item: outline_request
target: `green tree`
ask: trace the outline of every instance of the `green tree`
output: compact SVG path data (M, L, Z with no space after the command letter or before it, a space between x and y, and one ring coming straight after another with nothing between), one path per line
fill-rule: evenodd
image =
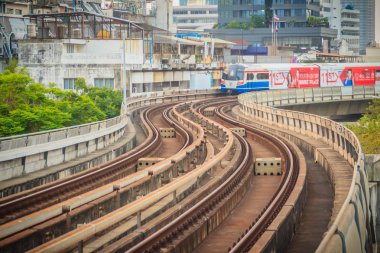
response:
M355 124L348 125L349 128L356 134L359 139L361 143L365 153L372 154L376 154L380 153L380 99L374 99L367 109L367 111L363 117Z
M233 20L229 22L226 27L228 29L239 29L241 28L241 24L236 20Z
M11 73L15 73L17 69L18 62L16 58L15 60L14 58L10 60L6 68L6 70L10 71Z
M25 69L15 68L5 70L5 72L0 74L0 137L12 135L53 129L82 124L102 120L119 115L122 98L121 92L105 88L88 88L83 78L78 78L76 85L77 92L73 91L67 91L58 89L53 83L48 88L38 83L34 83Z
M84 95L82 96L77 96L78 100L71 105L70 111L72 116L71 125L76 125L98 121L106 119L106 114L99 109L96 105L88 96L89 95Z
M286 21L289 25L289 27L294 27L294 25L297 21L297 19L291 18Z
M77 92L82 93L86 93L88 92L88 88L86 82L84 78L80 77L75 80L75 88Z
M27 73L23 70L16 70L16 72L12 72L6 69L4 73L0 73L0 104L3 104L7 106L9 110L15 109L20 103L25 103L21 94L24 93L27 86L32 80Z
M265 19L263 17L255 15L252 15L251 17L250 24L250 28L262 28L266 27L265 23Z
M307 20L307 26L312 27L329 27L329 22L327 17L321 18L322 17L309 16Z
M114 117L119 115L123 97L121 91L115 90L109 88L103 87L102 88L96 87L91 87L88 92L88 96L90 97L92 101L94 101L97 107L106 114L108 119L109 118Z

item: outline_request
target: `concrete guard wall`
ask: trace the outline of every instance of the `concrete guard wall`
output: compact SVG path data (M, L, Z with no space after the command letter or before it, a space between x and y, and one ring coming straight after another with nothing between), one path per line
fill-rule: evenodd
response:
M374 200L370 198L370 188L367 176L367 170L365 166L365 156L357 138L351 131L340 124L331 120L318 116L301 112L295 112L272 107L277 106L317 101L335 100L335 101L366 98L370 99L380 94L380 87L339 87L335 88L327 88L305 89L301 91L293 90L271 91L260 92L243 94L239 96L239 102L241 111L255 120L269 124L274 125L279 128L309 136L323 141L340 154L353 168L353 176L347 197L334 221L330 222L330 226L316 252L371 252L370 248L373 248L375 243L374 222L373 217L370 211L370 204ZM327 163L319 152L315 157L323 162L322 165ZM340 178L330 178L334 187L335 181ZM333 170L335 166L328 166L327 170ZM325 98L322 94L329 94Z

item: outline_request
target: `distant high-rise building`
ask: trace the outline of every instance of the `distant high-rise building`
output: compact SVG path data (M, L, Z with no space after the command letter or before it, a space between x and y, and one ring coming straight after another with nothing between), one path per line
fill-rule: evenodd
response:
M220 0L218 7L218 21L219 27L224 27L233 20L242 23L249 23L251 19L251 16L255 15L258 16L265 17L265 0Z
M280 19L276 23L277 29L272 29L277 32L276 41L277 46L289 46L296 47L300 50L305 50L316 49L325 52L329 52L331 47L331 43L337 36L337 30L330 28L329 23L325 17L331 16L333 9L333 2L338 0L220 0L218 7L218 19L219 29L225 28L231 21L236 20L242 28L232 32L230 28L222 31L215 31L215 33L225 39L231 38L235 40L239 39L245 43L256 45L272 45L274 36L271 28L273 13ZM249 26L246 32L244 30L244 23L250 23L253 15L264 17L266 28L255 27L252 31Z
M360 11L360 16L359 14L360 20L360 54L366 54L366 47L370 44L375 40L375 0L341 0L342 4L353 4L354 8Z
M180 6L173 6L173 12L174 22L179 32L192 31L198 31L196 32L204 31L204 29L209 29L213 28L218 21L218 13L217 8L218 0L180 0Z

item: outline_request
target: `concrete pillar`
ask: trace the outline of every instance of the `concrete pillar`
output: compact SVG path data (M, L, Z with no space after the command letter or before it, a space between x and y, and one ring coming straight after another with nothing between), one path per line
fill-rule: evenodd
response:
M71 229L71 214L70 216L71 207L69 206L64 205L66 206L62 206L62 212L65 213L66 213L66 232L69 232Z
M177 196L176 191L175 189L173 192L173 203L176 204L177 204L177 198L176 200Z
M78 251L79 253L83 253L83 248L84 244L83 240L79 242L78 245Z
M138 211L136 215L137 221L137 227L138 229L141 228L141 211Z
M120 201L121 203L120 198L120 187L121 189L120 185L114 185L113 188L114 191L116 191L115 196L115 209L121 208L120 207L121 204Z

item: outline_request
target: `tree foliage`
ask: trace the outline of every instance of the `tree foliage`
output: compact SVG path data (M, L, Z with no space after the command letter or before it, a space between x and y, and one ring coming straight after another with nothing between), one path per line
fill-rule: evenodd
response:
M370 105L367 109L367 111L363 117L355 124L351 124L347 126L356 134L359 139L361 143L365 153L370 154L380 154L380 99L374 99Z
M329 27L329 22L327 17L323 17L309 16L307 20L307 26L310 27Z
M257 15L252 15L249 23L241 22L236 21L238 20L233 20L228 23L226 27L228 29L239 29L248 30L256 28L262 28L266 27L265 18Z
M17 68L13 65L9 65L5 72L0 74L0 137L59 128L102 120L119 115L122 98L121 92L106 88L88 87L83 78L78 78L75 85L76 91L67 91L58 89L55 84L51 84L48 88L33 81L25 70Z
M266 26L264 17L255 15L252 15L251 18L250 26L253 28L265 28Z

